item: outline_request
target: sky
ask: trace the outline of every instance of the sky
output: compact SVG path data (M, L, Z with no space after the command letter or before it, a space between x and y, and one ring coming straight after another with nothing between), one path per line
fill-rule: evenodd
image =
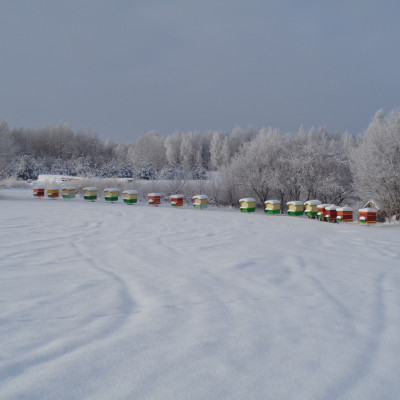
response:
M6 119L10 127L39 127L50 124L66 123L76 130L90 130L98 133L101 138L130 143L145 132L156 130L166 135L175 132L219 130L231 132L234 126L277 127L283 132L296 132L302 124L306 128L323 126L330 132L350 132L356 134L365 130L376 111L381 108L387 111L400 107L400 2L396 0L303 0L167 0L46 0L0 0L0 119Z

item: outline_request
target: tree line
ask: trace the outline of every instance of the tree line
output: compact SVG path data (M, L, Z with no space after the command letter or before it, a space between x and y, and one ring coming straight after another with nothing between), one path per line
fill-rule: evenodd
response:
M127 177L136 179L153 180L159 179L180 182L187 180L210 180L210 173L214 182L212 194L218 204L236 205L241 196L253 196L261 203L270 198L280 199L283 204L290 200L305 200L316 198L323 202L341 205L374 199L381 205L388 217L400 215L400 109L386 114L380 109L375 115L365 132L356 136L348 133L333 135L322 128L306 130L301 127L296 134L283 134L278 129L266 128L258 130L251 126L245 129L237 126L229 133L217 131L199 132L177 132L164 136L157 132L149 132L138 138L134 143L122 144L109 140L103 141L93 132L73 131L68 125L48 126L39 129L9 128L5 120L0 122L0 177L14 175L21 179L36 179L40 173L108 177Z

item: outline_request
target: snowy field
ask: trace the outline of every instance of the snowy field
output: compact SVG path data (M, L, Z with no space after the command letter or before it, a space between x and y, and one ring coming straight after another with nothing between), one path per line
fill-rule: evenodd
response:
M328 224L300 217L266 216L260 211L252 215L225 209L194 210L189 207L177 209L164 205L156 209L143 204L127 206L120 201L114 205L100 201L34 199L28 189L0 190L1 224L0 243L0 399L103 400L136 399L179 400L244 400L400 399L400 226L379 225L375 226Z

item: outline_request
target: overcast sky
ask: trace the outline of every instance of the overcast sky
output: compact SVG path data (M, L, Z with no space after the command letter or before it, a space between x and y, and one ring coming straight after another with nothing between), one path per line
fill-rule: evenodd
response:
M11 127L39 127L44 125L65 122L75 129L92 129L102 137L128 143L147 131L157 130L164 134L180 131L232 130L235 125L273 126L284 132L296 132L301 124L306 128L324 126L331 132L361 132L366 128L374 113L381 107L387 111L400 106L400 0L303 0L142 0L75 0L0 0L0 119L6 119Z

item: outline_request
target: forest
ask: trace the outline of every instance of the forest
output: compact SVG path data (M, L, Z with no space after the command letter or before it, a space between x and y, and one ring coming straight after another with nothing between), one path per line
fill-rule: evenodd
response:
M47 126L38 129L22 128L10 128L5 120L0 121L0 180L12 176L22 180L34 180L41 174L54 174L91 177L125 177L140 180L157 180L182 182L191 181L210 181L215 203L236 206L241 196L254 196L261 204L268 199L275 198L281 201L317 199L323 202L339 205L363 202L373 199L380 205L388 218L400 218L400 110L394 110L386 114L380 109L372 119L365 132L356 136L349 133L331 134L323 128L306 130L302 127L295 133L283 133L275 128L263 128L259 130L251 126L244 129L237 125L230 133L218 131L198 132L175 132L165 136L158 132L152 131L145 134L132 143L124 144L109 140L101 140L96 133L85 131L74 132L68 125ZM185 185L177 185L184 191Z

